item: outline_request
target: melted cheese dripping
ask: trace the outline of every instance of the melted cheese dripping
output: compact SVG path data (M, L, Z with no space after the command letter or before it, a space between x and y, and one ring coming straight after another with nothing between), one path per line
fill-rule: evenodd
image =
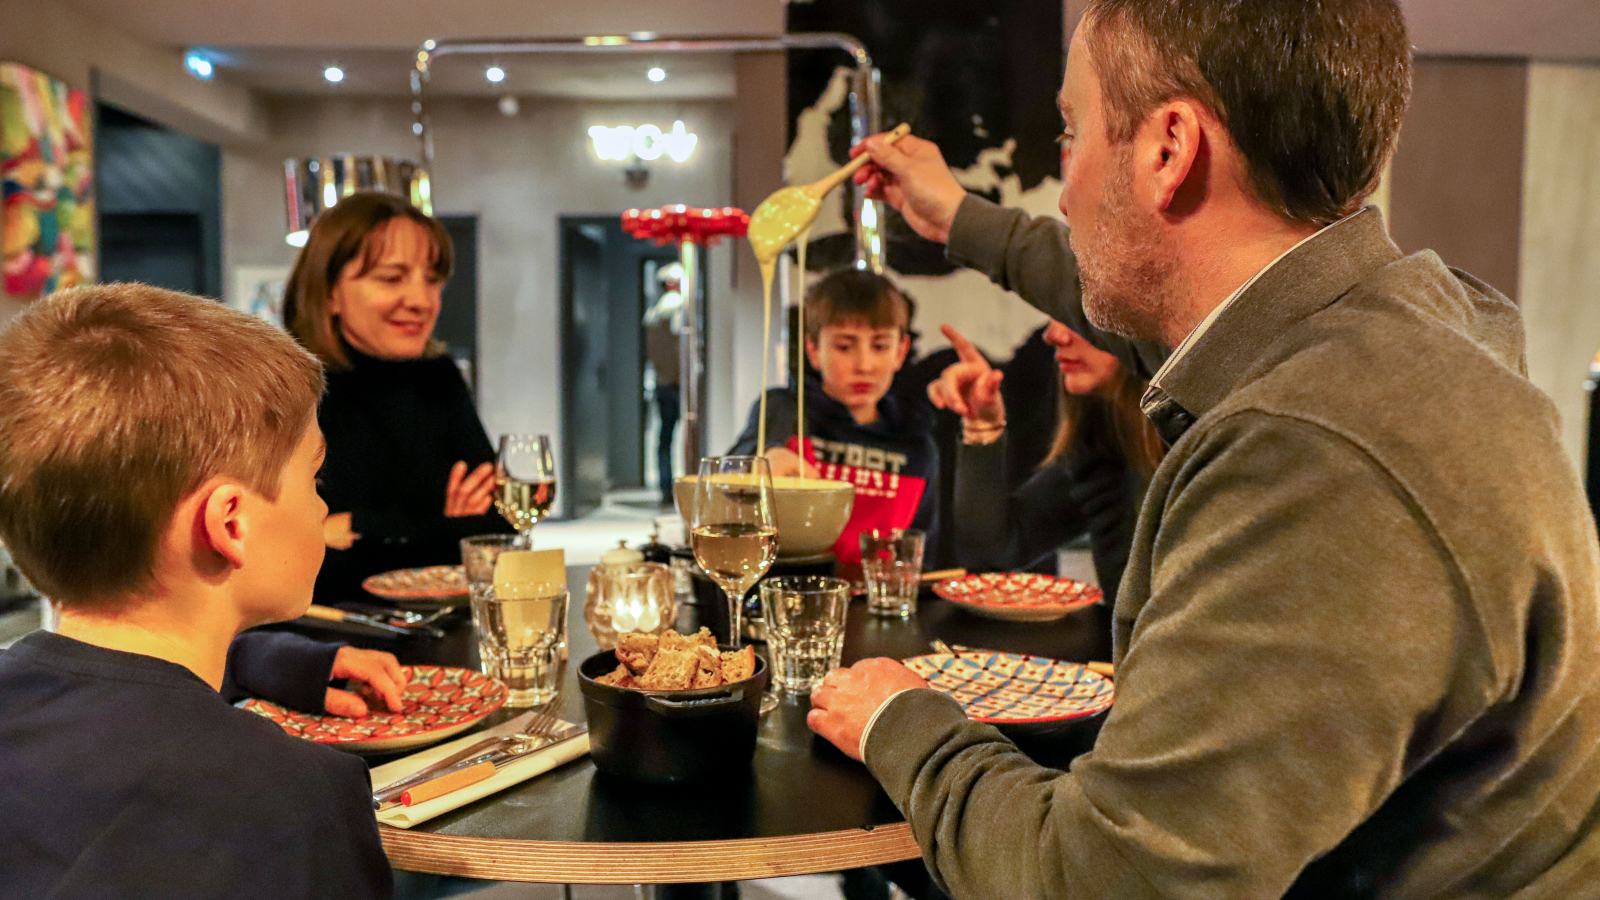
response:
M810 236L809 224L797 237L797 241L799 297L797 327L799 334L798 350L799 356L796 369L798 394L796 432L798 454L800 458L799 478L803 482L806 476L805 385L806 381L805 330L805 294L807 286L806 254Z

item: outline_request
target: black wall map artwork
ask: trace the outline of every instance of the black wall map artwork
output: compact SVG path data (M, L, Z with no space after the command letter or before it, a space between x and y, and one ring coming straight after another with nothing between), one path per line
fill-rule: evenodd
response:
M981 152L1002 147L1011 138L1017 143L1009 167L997 166L997 176L1017 175L1025 191L1049 177L1059 177L1059 152L1055 139L1062 127L1053 102L1062 80L1064 59L1064 13L1062 0L789 0L787 26L790 32L839 31L860 39L881 71L883 126L910 121L915 135L937 142L953 169L967 169L978 163ZM799 114L817 102L843 60L837 51L798 50L788 53L790 142ZM935 275L951 270L940 247L918 238L892 210L887 223L889 267L906 274ZM853 256L853 241L845 234L814 240L808 268L819 271L843 265ZM840 163L848 158L850 124L847 104L833 114L828 135L830 156Z

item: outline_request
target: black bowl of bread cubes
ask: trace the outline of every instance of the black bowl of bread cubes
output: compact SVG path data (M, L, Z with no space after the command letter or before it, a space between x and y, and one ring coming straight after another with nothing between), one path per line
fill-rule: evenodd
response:
M710 631L703 628L693 637L668 632L661 635L619 634L617 648L592 655L579 666L579 681L590 731L591 757L599 770L632 780L654 783L689 781L748 767L754 755L761 697L769 678L766 662L749 647L735 650L719 647Z

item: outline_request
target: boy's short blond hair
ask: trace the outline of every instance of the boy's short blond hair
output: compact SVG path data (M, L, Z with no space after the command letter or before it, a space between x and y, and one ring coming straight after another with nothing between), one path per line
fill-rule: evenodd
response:
M324 386L321 363L281 330L213 301L139 284L111 284L61 291L35 302L0 335L0 534L24 574L47 596L65 605L95 606L113 603L151 588L156 549L181 499L215 476L229 476L275 500L282 471L312 419Z
M903 334L908 333L914 310L910 298L884 276L866 270L842 269L826 275L810 287L805 297L806 337L814 343L820 340L821 329L825 326L859 322L874 328L896 328Z

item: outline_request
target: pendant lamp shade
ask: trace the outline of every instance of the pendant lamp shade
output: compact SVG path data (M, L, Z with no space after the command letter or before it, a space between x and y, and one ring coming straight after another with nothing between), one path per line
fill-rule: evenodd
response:
M335 205L343 198L359 191L381 191L405 197L426 214L432 215L431 184L426 169L410 161L371 156L340 155L314 158L292 158L285 161L287 232L286 242L297 247L305 245L311 223L317 215Z

